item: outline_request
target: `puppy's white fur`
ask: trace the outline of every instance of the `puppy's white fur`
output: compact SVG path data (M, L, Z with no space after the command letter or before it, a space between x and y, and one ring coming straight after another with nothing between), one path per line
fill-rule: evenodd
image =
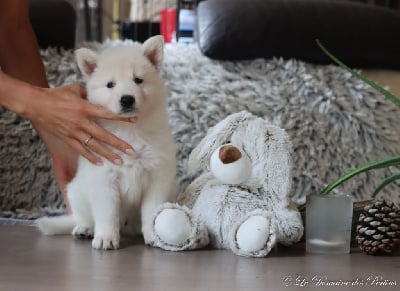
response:
M168 92L160 73L163 56L163 40L161 36L156 36L149 39L141 45L139 44L110 47L99 53L86 49L80 49L76 51L78 65L87 82L88 101L104 106L114 113L138 118L135 124L120 121L98 120L101 126L132 145L135 150L134 156L118 152L123 158L123 165L119 166L105 160L103 166L94 165L84 158L80 157L76 176L67 187L68 198L72 209L72 216L51 218L45 217L38 220L37 225L44 234L52 235L72 232L73 236L84 237L94 236L92 246L96 249L115 249L119 247L120 229L132 233L142 232L146 244L151 244L151 217L157 205L174 198L174 180L176 172L176 159L175 146L169 125L167 109L167 98ZM131 106L123 106L122 96L132 96L135 100Z

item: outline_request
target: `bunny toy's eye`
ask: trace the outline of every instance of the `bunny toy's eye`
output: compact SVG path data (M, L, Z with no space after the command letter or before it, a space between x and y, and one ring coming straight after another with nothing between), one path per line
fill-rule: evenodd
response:
M143 83L143 79L135 77L134 80L135 83L138 84L138 85Z
M106 88L111 88L115 87L115 82L111 81L109 82L108 82L106 86L108 87Z

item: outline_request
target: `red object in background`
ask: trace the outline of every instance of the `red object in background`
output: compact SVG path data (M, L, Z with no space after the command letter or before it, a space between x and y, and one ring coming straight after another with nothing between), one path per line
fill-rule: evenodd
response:
M163 9L161 12L160 31L164 38L165 43L169 43L172 41L176 28L176 9Z

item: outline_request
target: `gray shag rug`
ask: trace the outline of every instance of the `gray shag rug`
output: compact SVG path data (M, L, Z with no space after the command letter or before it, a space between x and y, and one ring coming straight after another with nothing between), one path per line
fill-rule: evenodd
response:
M371 88L336 66L330 65L319 66L295 60L274 59L270 60L261 59L235 62L212 60L202 55L196 45L172 44L165 48L164 74L171 92L169 103L170 120L178 148L178 193L182 191L194 177L189 176L186 170L186 162L189 154L206 133L208 129L229 114L243 110L247 110L286 129L291 137L294 150L293 189L292 198L297 203L305 202L305 196L314 193L349 169L371 161L395 155L400 153L399 131L400 110ZM29 122L0 107L0 217L14 219L32 219L45 215L55 215L65 212L65 205L51 171L51 164L45 148ZM48 49L42 53L51 87L81 81L76 69L73 52ZM344 184L337 191L351 194L358 199L368 198L375 186L395 169L385 169L362 174ZM400 203L399 184L387 187L381 195L385 198ZM100 45L92 43L85 45L94 48Z

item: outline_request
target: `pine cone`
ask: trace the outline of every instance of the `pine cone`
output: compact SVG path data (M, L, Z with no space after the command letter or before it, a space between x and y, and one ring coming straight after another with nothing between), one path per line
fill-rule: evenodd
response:
M400 211L392 202L388 202L384 200L377 200L364 208L364 212L360 214L360 215L356 229L356 238L359 248L364 252L371 255L387 253L390 253L396 250L400 245Z

